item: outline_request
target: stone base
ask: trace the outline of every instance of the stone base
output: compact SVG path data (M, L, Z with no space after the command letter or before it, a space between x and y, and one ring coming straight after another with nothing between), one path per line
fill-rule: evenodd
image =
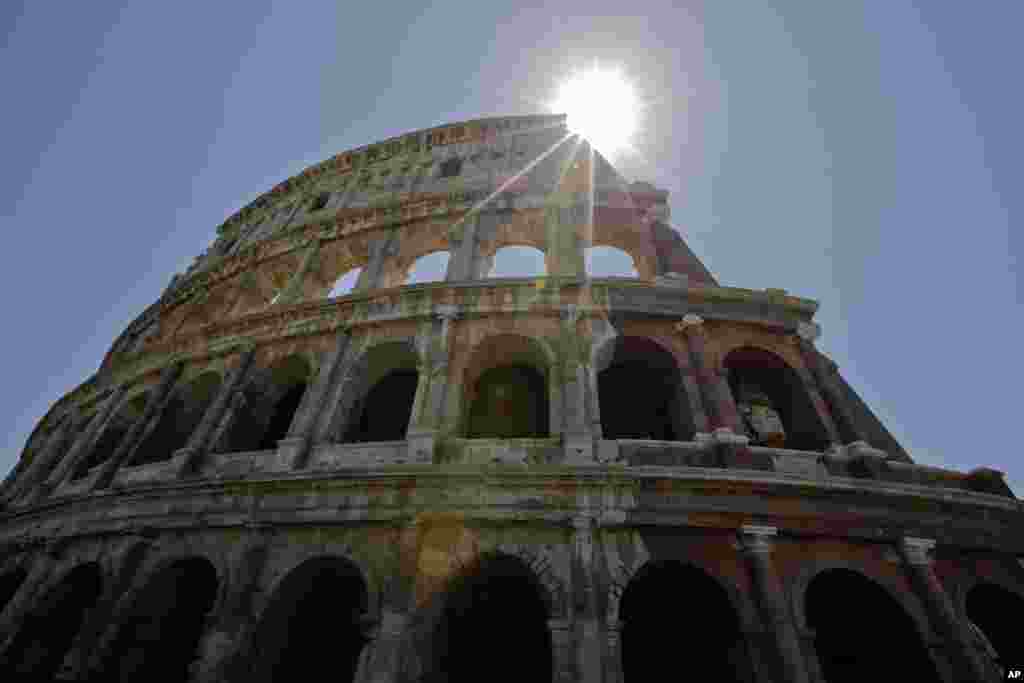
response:
M303 465L303 461L306 457L308 453L309 440L304 437L287 437L277 442L277 450L275 461L270 467L273 471L288 471L299 468Z
M564 440L564 464L569 465L593 465L597 464L594 456L594 440L588 436L566 436Z
M409 463L424 464L430 464L434 462L434 453L437 436L436 432L431 431L429 432L411 433L407 434L407 439L408 446L407 455Z

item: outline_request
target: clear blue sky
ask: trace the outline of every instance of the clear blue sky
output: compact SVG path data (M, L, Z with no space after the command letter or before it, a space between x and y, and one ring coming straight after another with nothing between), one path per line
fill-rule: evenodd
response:
M918 462L968 469L983 464L1005 470L1014 489L1024 495L1024 473L1012 427L1020 417L1021 283L1017 273L1022 210L1024 96L1020 86L1024 3L869 1L698 2L416 3L252 2L248 3L6 2L0 10L0 78L4 87L0 211L6 247L0 277L5 312L0 395L0 472L12 467L30 431L54 400L93 373L112 340L210 241L219 222L274 183L337 151L431 125L480 116L537 112L569 72L596 59L621 66L650 104L626 174L670 189L674 224L724 285L782 288L821 301L822 347Z

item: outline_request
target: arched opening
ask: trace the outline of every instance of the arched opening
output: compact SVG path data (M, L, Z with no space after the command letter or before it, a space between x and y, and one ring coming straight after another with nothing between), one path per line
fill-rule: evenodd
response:
M498 249L494 255L491 266L486 276L487 278L543 277L546 273L545 253L535 247L525 246L506 246Z
M342 442L358 443L405 440L418 383L417 356L409 344L397 342L377 345L368 351L359 368L360 388L355 394L360 397L351 408L349 425Z
M436 251L418 258L410 268L404 284L408 285L445 280L450 255L448 251Z
M1019 623L1015 617L1024 613L1024 600L1021 596L995 584L983 582L974 586L967 594L965 607L968 619L981 631L988 643L995 652L994 660L1004 667L1018 663L1018 658L1011 661L1011 657L1018 657L1021 651L1021 633Z
M347 561L336 558L318 558L304 563L289 573L276 591L261 619L255 634L251 673L246 680L263 681L296 681L319 680L329 671L331 680L348 683L354 680L359 657L366 642L360 624L367 607L367 590L360 572Z
M675 441L692 440L696 431L688 401L674 357L654 341L641 337L623 337L618 339L608 366L598 374L598 387L602 432L604 439L645 439Z
M20 674L31 674L34 680L54 680L82 624L84 616L99 598L103 585L101 568L95 562L77 566L38 602L24 619L6 654L3 669Z
M169 460L176 451L185 445L219 390L221 379L216 372L205 372L184 386L178 388L164 409L159 421L136 451L133 464L144 464Z
M145 409L148 398L148 393L145 392L123 402L115 414L110 417L105 427L88 455L80 460L72 473L72 480L77 480L83 477L93 468L108 460L114 453L132 426L142 415Z
M698 568L674 560L645 565L628 584L620 602L622 666L625 683L664 679L673 666L681 666L693 680L745 683L754 681L749 656L736 613L724 588L714 579ZM667 621L664 615L683 615Z
M354 292L360 276L362 272L362 268L355 268L348 271L337 280L328 294L328 298L333 298L347 295Z
M941 681L929 656L914 622L898 602L879 585L857 572L842 567L821 572L809 583L805 598L806 623L815 633L815 647L823 676L827 683L848 683L879 680Z
M625 251L612 246L595 246L586 248L585 258L587 275L591 277L639 277L633 257Z
M730 352L725 359L724 365L728 372L729 383L747 434L754 444L822 452L830 443L828 434L799 376L778 355L756 348L744 347Z
M132 681L189 681L189 669L198 655L198 646L207 615L214 605L218 588L217 570L204 557L179 560L157 572L147 583L120 624L107 660L107 674L103 680Z
M550 413L548 361L537 341L524 336L511 334L501 334L485 338L474 350L464 376L463 424L467 438L544 438L550 435Z
M292 421L305 393L311 374L310 364L302 356L292 355L280 360L269 369L253 374L243 390L243 400L237 405L230 425L215 448L217 452L244 452L276 449L278 442L286 437Z
M24 581L27 576L27 572L22 568L18 568L9 571L0 576L0 613L2 613L6 606L13 598Z
M455 578L443 597L444 606L433 630L426 663L427 673L420 680L431 683L476 683L480 680L541 683L552 681L552 645L547 621L549 613L544 591L533 572L517 557L498 555L482 560L476 567ZM509 656L511 647L515 648L513 656Z

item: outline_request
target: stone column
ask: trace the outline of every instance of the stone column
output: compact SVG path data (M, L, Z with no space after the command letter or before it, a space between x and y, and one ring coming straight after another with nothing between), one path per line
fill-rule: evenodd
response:
M451 331L453 322L461 317L461 309L454 305L440 305L435 308L434 318L440 321L439 329L432 323L421 350L422 362L420 366L417 390L407 432L410 455L414 461L428 463L433 461L434 448L444 419L445 401L447 397Z
M955 669L958 681L986 681L991 679L980 655L974 646L966 624L959 618L949 597L933 570L930 552L935 547L935 541L931 539L905 537L901 540L900 552L908 571L911 585L926 609L932 626L947 643L947 649Z
M446 275L446 281L463 281L473 279L475 275L474 269L476 257L476 233L479 214L467 214L448 230L448 240L451 247L451 252Z
M326 407L346 368L345 361L351 340L351 331L347 328L340 328L337 332L335 347L330 351L320 366L317 376L307 388L294 417L287 437L278 443L278 466L285 469L298 469L305 466L319 424L324 415L333 412Z
M808 676L793 621L786 603L781 584L771 559L774 538L777 534L777 527L745 525L740 529L740 540L751 570L756 600L763 620L773 639L776 651L779 679L792 683L808 683Z
M185 447L174 455L178 467L177 475L179 479L197 474L212 444L212 438L228 409L232 397L244 381L255 355L255 349L251 348L242 352L237 366L233 369L225 381L221 383L217 395L205 412L198 425L191 435Z
M687 343L692 367L703 399L703 407L708 416L712 430L726 429L737 434L744 434L739 416L728 382L728 377L707 366L705 351L705 333L703 325L704 319L694 314L687 314L676 326L676 330L684 335Z
M101 490L107 488L113 479L118 468L130 457L141 440L146 429L158 414L162 411L170 396L176 382L182 371L182 364L178 362L166 367L163 371L158 385L150 395L143 413L132 426L110 459L105 463L91 486L92 491Z
M580 339L577 329L578 312L575 305L569 304L562 309L563 373L561 391L564 404L564 463L569 464L594 464L594 439L587 413L588 398L586 394L590 389L587 366L591 353L589 340ZM593 404L593 398L588 401Z
M368 265L363 269L353 291L364 292L381 287L383 278L385 260L397 252L398 242L398 231L392 231L386 235L370 241L369 246L370 255Z
M621 622L605 623L606 655L604 662L604 683L623 683L623 678L621 644Z
M245 651L246 638L254 626L253 599L259 588L260 580L270 554L269 527L251 523L246 539L236 558L234 576L219 612L210 615L199 643L199 657L195 664L193 681L197 683L211 683L229 680L244 680L248 673L245 659L253 654Z
M88 456L99 439L108 426L125 393L125 389L119 386L108 399L85 431L76 438L64 460L45 482L43 495L55 489L65 482L70 479L82 459Z
M379 621L365 629L367 641L360 656L354 683L396 683L401 657L402 644L409 618L405 614L385 608L381 613Z
M868 435L859 428L850 407L839 386L836 375L837 366L826 359L817 352L813 345L814 340L820 335L820 328L817 324L799 323L797 329L798 346L805 364L810 370L817 386L827 405L838 429L839 436L844 443L857 442L869 442Z
M594 578L594 520L586 515L579 515L573 518L572 547L572 645L574 649L571 660L577 681L588 683L601 683L604 652L601 635Z
M568 620L552 618L548 620L548 625L552 647L552 683L576 683L585 679L575 677L573 673L575 669L573 658L573 636L571 627Z

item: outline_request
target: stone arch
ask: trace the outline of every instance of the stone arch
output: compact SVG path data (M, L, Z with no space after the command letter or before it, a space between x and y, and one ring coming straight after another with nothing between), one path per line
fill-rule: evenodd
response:
M441 260L440 253L449 253L452 248L449 238L450 225L444 220L423 220L403 228L394 258L385 261L382 278L385 287L424 282L445 280L449 261L444 262L443 267L433 264L433 277L429 279L409 280L410 272L421 266L430 266L432 260Z
M450 253L446 250L436 250L420 256L413 262L400 270L396 278L400 284L409 285L444 281L450 259Z
M356 443L405 440L419 379L420 359L412 339L380 341L367 348L354 363L343 398L347 403L347 424L341 440L347 443Z
M322 243L317 254L315 265L309 272L308 277L312 287L307 294L310 299L331 298L350 295L357 290L369 260L369 253L365 237L353 237Z
M823 452L831 442L828 429L818 412L813 399L797 371L778 354L756 346L737 346L722 357L722 366L728 379L744 428L755 444Z
M596 247L612 247L628 254L632 259L639 278L652 280L657 271L657 254L651 229L638 221L639 213L634 207L614 209L615 208L595 207L593 228L589 246Z
M922 630L914 618L884 586L860 571L842 567L835 567L816 572L806 587L802 617L813 636L814 647L823 679L828 683L870 680L942 680L927 646L929 630Z
M488 253L481 253L480 260L481 277L486 278L545 277L551 272L549 257L544 250L531 244L507 244L495 248Z
M304 674L313 674L330 667L343 680L354 681L359 656L366 642L364 631L369 623L370 592L362 572L357 565L347 558L334 555L321 555L305 559L282 576L277 582L254 630L250 674L246 680L267 681L305 678Z
M214 450L222 453L270 450L277 448L277 442L285 438L313 375L313 369L304 354L296 353L277 360L269 367L253 373L241 390L241 396L230 425L219 440Z
M556 427L552 414L557 398L553 391L555 366L553 355L545 345L535 338L516 334L504 333L485 337L473 349L463 376L462 432L468 437L511 438L529 436L535 438L548 436Z
M551 547L536 549L532 546L514 543L500 543L491 550L480 553L481 558L499 555L514 557L521 561L536 577L549 618L557 618L565 615L567 611L566 601L568 597L565 581L556 573L551 554Z
M618 247L607 245L592 245L586 247L585 256L586 272L588 277L596 278L617 277L628 277L635 278L639 277L639 270L636 264L636 259L628 252Z
M170 459L177 450L185 446L188 440L219 391L221 383L221 374L212 370L207 370L189 380L180 382L165 405L155 424L137 447L133 459L133 465L164 461Z
M78 480L84 477L94 468L107 461L114 453L134 423L142 417L149 397L149 390L143 389L134 392L122 399L119 406L109 417L105 425L101 426L101 431L87 453L75 464L71 474L72 481Z
M438 595L437 613L427 625L428 633L417 649L423 671L418 680L459 682L480 680L480 671L488 671L487 680L529 681L554 681L554 649L549 626L550 606L545 604L545 588L534 571L519 557L502 553L487 553L478 556L450 578L444 591ZM505 657L509 642L516 642L516 658Z
M82 625L86 615L99 599L105 580L103 571L97 562L85 562L76 566L66 573L48 589L23 618L19 629L5 653L1 666L6 671L24 675L31 674L34 679L47 680L56 678L62 663Z
M970 588L963 593L963 611L969 626L980 631L985 639L979 639L977 633L972 634L977 640L981 640L982 650L1006 668L1017 660L1013 659L1020 651L1020 630L1018 620L1014 618L1024 610L1024 592L1002 581L976 577Z
M623 335L615 337L609 357L600 359L604 366L597 374L602 436L606 439L648 439L670 441L691 441L696 433L695 419L685 388L681 369L673 352L657 339L645 336ZM607 343L600 353L608 357Z
M672 559L645 562L632 576L621 595L621 603L616 610L621 631L620 635L622 666L625 680L642 679L660 673L668 663L665 657L676 648L684 648L687 667L702 680L748 682L754 679L753 661L747 640L743 612L729 588L729 584L700 564ZM659 609L675 615L691 610L700 614L700 619L677 619L673 629L666 629L664 616Z
M350 295L355 291L364 270L360 267L356 267L347 271L337 278L327 294L327 298L335 298Z
M127 607L119 614L114 637L101 666L104 679L125 681L146 680L188 680L190 671L199 655L199 645L206 621L224 591L218 568L203 555L187 555L173 558L162 558L154 563L154 571L147 573L126 601Z

